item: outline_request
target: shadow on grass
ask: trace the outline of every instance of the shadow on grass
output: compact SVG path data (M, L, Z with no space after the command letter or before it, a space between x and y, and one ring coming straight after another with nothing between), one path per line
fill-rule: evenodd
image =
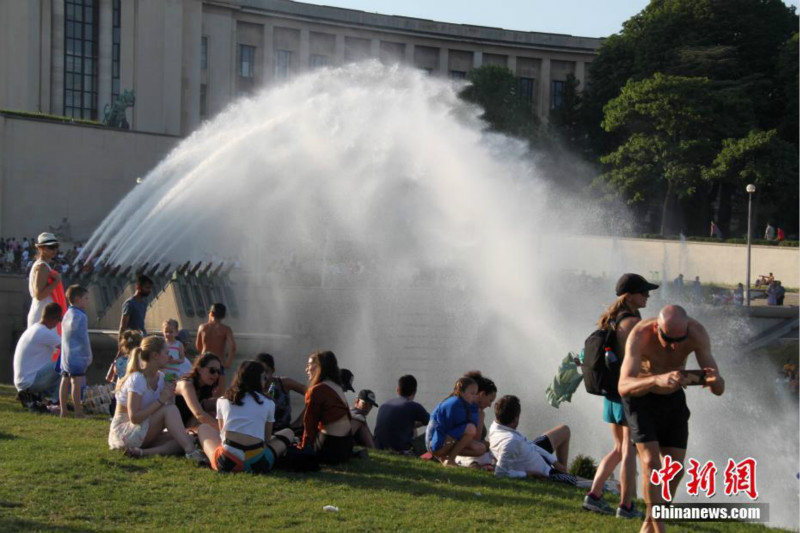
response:
M135 474L142 474L147 473L150 469L145 466L128 463L121 462L117 461L113 461L106 459L100 459L100 463L104 466L120 470L130 473Z
M10 434L8 433L0 432L0 440L14 440L20 438L16 435Z
M73 526L57 525L11 517L0 517L0 526L5 531L16 531L18 532L29 531L63 533L95 533L101 531L97 529L90 529L85 526Z
M463 501L478 498L483 502L499 506L511 504L531 505L538 496L545 496L551 499L574 501L574 505L561 503L557 501L548 501L547 506L571 511L580 509L582 492L574 487L559 483L535 480L515 480L495 477L491 474L469 469L439 469L438 465L428 464L416 458L397 457L392 460L388 455L372 453L369 460L354 459L347 465L324 469L318 473L304 474L301 478L295 473L283 470L276 471L273 475L289 481L313 480L318 482L349 486L353 490L403 492L413 496L429 496ZM485 493L496 489L503 489L507 494Z

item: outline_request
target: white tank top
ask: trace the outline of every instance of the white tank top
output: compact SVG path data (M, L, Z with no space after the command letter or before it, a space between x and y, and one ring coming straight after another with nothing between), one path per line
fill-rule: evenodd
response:
M53 298L50 294L42 300L38 300L35 296L36 288L34 284L34 272L40 263L48 267L48 275L52 270L46 262L38 258L33 264L29 276L29 292L32 300L27 319L27 327L29 327L41 320L41 315L42 311L47 304L53 302Z

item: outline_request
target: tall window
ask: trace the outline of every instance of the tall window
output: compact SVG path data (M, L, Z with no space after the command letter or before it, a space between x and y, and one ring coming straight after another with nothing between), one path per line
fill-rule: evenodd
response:
M65 60L64 83L64 115L78 118L97 119L97 67L98 45L98 24L99 4L98 0L65 0Z
M328 65L328 56L324 55L316 54L310 54L310 66L312 69L317 68L324 67Z
M112 102L116 100L120 93L120 54L121 32L121 0L113 0L112 21Z
M563 103L565 89L566 85L566 81L557 81L555 80L551 82L551 109L558 109L562 107Z
M520 77L520 96L522 100L528 103L532 103L534 99L534 90L535 86L533 78Z
M467 78L467 71L451 70L450 73L450 78L454 80L462 80Z
M201 118L204 118L207 114L207 84L200 84L200 92L199 113Z
M240 56L239 65L239 75L244 78L254 78L255 51L255 47L246 45L239 45L239 52Z
M284 50L275 50L275 78L278 80L284 80L289 78L292 51Z
M201 69L206 71L208 64L207 60L208 46L208 38L205 36L201 36Z

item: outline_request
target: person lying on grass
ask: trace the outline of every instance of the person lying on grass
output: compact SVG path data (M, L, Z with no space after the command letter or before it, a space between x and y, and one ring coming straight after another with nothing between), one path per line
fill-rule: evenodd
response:
M205 453L211 462L211 467L218 472L246 472L266 474L273 468L278 457L285 453L294 436L291 429L285 429L272 436L275 407L274 402L265 396L264 388L268 381L267 373L263 365L257 361L245 361L240 366L230 386L222 398L217 399L216 413L218 425L202 424L198 430L198 437Z
M475 439L479 438L477 427L479 421L477 400L478 386L474 379L465 376L457 379L452 393L435 408L431 415L426 432L426 445L429 452L445 466L456 466L456 457L460 455L474 457L483 455L487 450L487 445Z
M577 477L567 473L567 467L571 432L567 425L558 425L531 441L517 431L521 412L521 404L518 397L506 394L495 403L495 420L490 427L489 438L492 452L497 460L495 476L516 478L533 477L576 485L578 481Z
M169 355L165 341L158 336L144 337L139 347L132 352L125 375L118 383L115 394L117 404L109 433L108 442L110 449L123 449L128 456L137 457L148 455L169 455L184 452L186 457L197 462L205 462L205 457L186 433L179 411L173 402L175 388L173 383L167 383L162 369L167 363Z

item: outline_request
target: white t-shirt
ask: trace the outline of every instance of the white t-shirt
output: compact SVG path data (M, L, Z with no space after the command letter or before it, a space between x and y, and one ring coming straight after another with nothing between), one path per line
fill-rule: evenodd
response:
M120 390L115 393L117 401L121 406L127 406L128 396L128 392L134 392L140 395L142 399L140 406L142 409L146 408L157 401L165 384L163 372L159 372L157 386L155 390L148 387L146 377L140 372L133 372L126 380Z
M249 393L243 398L241 407L224 398L218 398L217 403L217 419L222 421L221 439L225 440L227 431L233 431L264 440L265 436L265 426L267 422L274 422L275 405L271 399L257 393L262 402L259 405Z
M38 322L25 330L20 338L16 347L13 361L14 375L14 384L19 391L29 388L33 383L36 375L44 366L55 367L51 357L56 348L61 344L61 339L56 329L50 329L40 322Z
M557 461L556 456L540 447L514 429L495 422L491 425L488 437L491 451L498 461L495 470L495 476L518 477L526 477L528 471L533 471L543 476L548 476L553 464Z

